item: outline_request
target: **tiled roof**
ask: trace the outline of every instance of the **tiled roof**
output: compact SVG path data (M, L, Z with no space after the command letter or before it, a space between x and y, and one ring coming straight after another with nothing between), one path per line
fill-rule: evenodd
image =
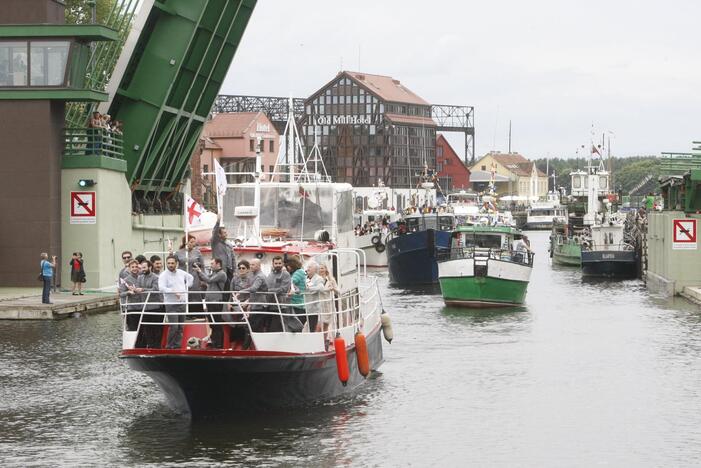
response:
M473 167L476 168L480 166L481 160L488 156L490 156L500 164L509 170L515 175L523 177L524 176L530 176L532 169L534 163L518 153L502 153L490 152L478 161ZM546 174L539 169L537 169L538 175L541 177L546 177Z
M208 137L242 137L248 130L251 125L255 120L259 113L255 112L242 112L240 113L224 113L216 114L211 121L205 123L203 134Z
M429 117L415 116L409 116L405 115L385 113L386 118L395 123L402 123L414 125L432 126L432 127L437 125L435 121Z
M423 105L431 105L412 91L402 85L400 81L388 76L368 74L367 73L346 71L341 74L346 74L357 83L365 87L385 101Z

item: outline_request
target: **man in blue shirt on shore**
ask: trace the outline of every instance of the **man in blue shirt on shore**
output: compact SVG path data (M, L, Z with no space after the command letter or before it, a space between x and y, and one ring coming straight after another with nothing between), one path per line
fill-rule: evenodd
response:
M47 304L51 304L49 295L53 276L56 265L57 256L52 256L52 260L50 263L48 259L49 257L47 253L41 253L41 262L40 264L43 283L42 299L42 303Z

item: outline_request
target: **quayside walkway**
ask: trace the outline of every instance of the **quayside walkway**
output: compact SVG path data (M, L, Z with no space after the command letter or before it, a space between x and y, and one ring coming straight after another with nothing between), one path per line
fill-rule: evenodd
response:
M81 296L74 295L70 292L51 292L51 298L52 304L42 304L41 299L41 288L0 288L0 320L54 320L67 318L76 313L89 314L103 312L118 309L118 296L113 292L87 292Z

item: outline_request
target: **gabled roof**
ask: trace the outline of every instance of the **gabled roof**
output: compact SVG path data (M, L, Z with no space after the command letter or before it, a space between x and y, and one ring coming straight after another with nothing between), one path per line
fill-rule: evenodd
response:
M256 129L250 130L261 113L265 119L268 120L266 116L260 112L239 112L235 113L221 113L217 114L209 121L205 123L203 135L207 137L220 138L240 138ZM271 132L274 129L272 123L270 123Z
M482 160L487 157L490 156L497 162L513 173L518 176L530 176L534 163L518 153L513 152L509 153L489 152L479 160L471 167L477 168ZM537 169L538 175L542 177L546 177L546 174L539 169Z
M378 96L385 101L422 105L426 106L430 104L412 91L401 84L401 82L389 76L368 74L361 72L344 71L340 74L344 74L360 85Z
M464 166L468 173L473 173L470 169L465 163L457 154L444 135L439 133L436 138L436 145L443 144L448 150L449 154L443 153L444 157L448 157L452 156L452 159L456 159L463 166Z

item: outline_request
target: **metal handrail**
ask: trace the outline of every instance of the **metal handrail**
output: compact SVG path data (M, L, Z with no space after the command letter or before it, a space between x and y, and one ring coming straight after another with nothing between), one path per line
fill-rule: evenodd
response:
M102 128L85 128L65 128L63 132L64 140L63 156L104 156L119 159L124 159L123 142L123 138L121 134Z
M454 260L471 259L488 261L493 260L503 261L531 266L533 265L534 253L529 251L521 252L508 249L500 249L473 247L454 247L449 250L437 252L436 260L439 262ZM522 257L522 261L517 259Z

